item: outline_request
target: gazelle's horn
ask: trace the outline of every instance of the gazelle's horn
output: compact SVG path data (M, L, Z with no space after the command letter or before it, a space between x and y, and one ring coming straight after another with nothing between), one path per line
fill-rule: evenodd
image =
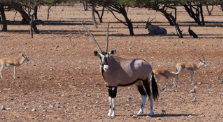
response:
M204 55L202 53L203 59L205 61Z
M109 25L110 21L109 20L107 29L106 42L106 47L105 52L108 52L108 35Z
M101 54L102 52L102 51L100 47L94 37L88 29L87 27L82 24L82 22L80 22L88 32L91 36L95 42L95 43L97 46L100 52Z

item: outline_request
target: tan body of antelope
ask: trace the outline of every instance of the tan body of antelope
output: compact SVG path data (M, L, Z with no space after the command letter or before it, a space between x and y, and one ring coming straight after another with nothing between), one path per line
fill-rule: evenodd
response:
M153 108L153 98L154 100L158 98L158 88L154 78L154 74L152 73L152 69L151 65L144 60L142 59L125 59L120 57L114 56L112 56L116 53L115 49L110 52L108 52L108 30L109 26L108 24L107 33L107 39L105 52L102 52L97 42L94 38L94 37L86 27L82 24L92 37L96 44L99 50L99 53L98 51L94 51L94 55L99 57L100 61L100 69L105 82L107 87L108 87L109 99L110 107L109 111L108 116L114 117L115 115L115 104L117 91L117 87L122 86L127 86L135 84L137 86L138 90L142 96L142 101L143 99L142 105L138 113L139 114L143 113L143 111L147 96L148 95L150 99L150 115L154 115ZM150 83L152 86L151 85L152 91L150 89Z
M156 81L158 81L162 78L165 78L165 88L163 89L167 90L167 86L169 83L168 82L168 78L172 77L175 78L176 78L178 82L178 75L177 73L173 72L172 73L165 69L153 69L153 72L155 76ZM175 84L175 79L174 79L173 83Z
M27 55L21 54L21 59L19 60L11 58L4 58L0 59L0 66L1 64L0 69L1 78L3 78L2 74L2 70L4 66L10 67L14 67L14 74L13 78L15 79L15 75L16 67L21 65L25 62L23 61L29 61L29 59L25 56Z
M197 64L193 63L189 63L185 62L177 63L176 66L177 74L179 74L181 72L190 72L191 74L191 79L190 83L193 84L194 84L194 80L193 77L194 71L198 69L203 66L207 66L206 62L205 62L204 55L203 58L204 60L201 60L200 58L200 62Z

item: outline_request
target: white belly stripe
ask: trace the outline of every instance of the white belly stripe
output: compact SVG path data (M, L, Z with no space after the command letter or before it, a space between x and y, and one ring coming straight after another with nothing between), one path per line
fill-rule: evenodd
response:
M6 64L6 66L11 67L15 66L14 65Z

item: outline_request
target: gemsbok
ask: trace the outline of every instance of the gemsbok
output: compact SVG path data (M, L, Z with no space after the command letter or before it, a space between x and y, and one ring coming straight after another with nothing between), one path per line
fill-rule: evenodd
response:
M2 77L3 79L2 74L1 72L4 66L10 67L10 66L14 67L14 76L13 76L15 80L15 75L16 67L21 65L25 62L23 61L29 61L29 60L26 55L25 55L21 53L21 59L19 60L11 58L4 58L0 59L0 66L1 64L0 69L1 79Z
M142 96L142 100L143 100L141 107L138 113L136 114L140 115L143 111L147 96L148 95L150 99L150 115L154 115L153 108L153 99L155 100L157 99L159 94L158 91L158 87L153 74L151 65L144 60L142 59L125 59L120 57L114 56L113 56L116 52L116 50L112 50L111 52L108 52L108 35L109 23L108 23L106 39L106 45L105 52L102 51L94 37L88 29L81 23L91 36L93 39L99 50L99 53L98 51L94 51L94 55L99 57L100 61L100 69L104 80L108 89L110 108L108 114L108 116L115 117L115 106L117 90L117 87L133 85L134 83L137 87L139 92ZM150 83L151 84L152 92L150 89Z
M151 21L149 21L149 17L146 23L145 29L148 29L149 33L149 35L162 35L162 34L166 35L167 34L167 30L164 28L160 27L156 25L152 25L151 22L154 18L155 19L154 17Z
M178 82L178 74L174 72L172 72L172 73L165 69L153 69L153 72L155 76L156 81L158 82L161 78L165 78L165 88L164 88L166 92L167 90L167 86L169 83L168 82L168 78L172 77L176 78ZM175 83L175 79L173 81L174 85Z
M207 66L206 62L205 61L204 54L203 56L203 60L199 59L201 61L197 64L193 63L189 63L185 62L177 63L176 66L177 74L178 74L183 71L184 72L190 72L191 74L191 79L190 83L193 84L195 84L193 78L194 71L198 69L203 66Z

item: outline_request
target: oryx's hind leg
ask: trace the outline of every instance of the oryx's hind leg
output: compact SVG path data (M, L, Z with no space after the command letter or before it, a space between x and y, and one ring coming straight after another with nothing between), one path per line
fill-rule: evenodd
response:
M109 111L108 116L110 116L114 117L115 115L115 105L116 97L115 99L117 92L117 87L108 87L109 97L110 108Z
M145 80L142 80L143 82L144 87L148 96L150 99L150 115L153 115L154 114L153 109L153 96L150 89L150 80L149 82L150 77Z
M143 113L143 111L146 101L147 95L145 90L144 89L143 85L141 81L138 81L136 84L137 87L140 94L141 94L143 102L142 100L142 104L141 107L138 113L136 114L139 115L142 113Z

